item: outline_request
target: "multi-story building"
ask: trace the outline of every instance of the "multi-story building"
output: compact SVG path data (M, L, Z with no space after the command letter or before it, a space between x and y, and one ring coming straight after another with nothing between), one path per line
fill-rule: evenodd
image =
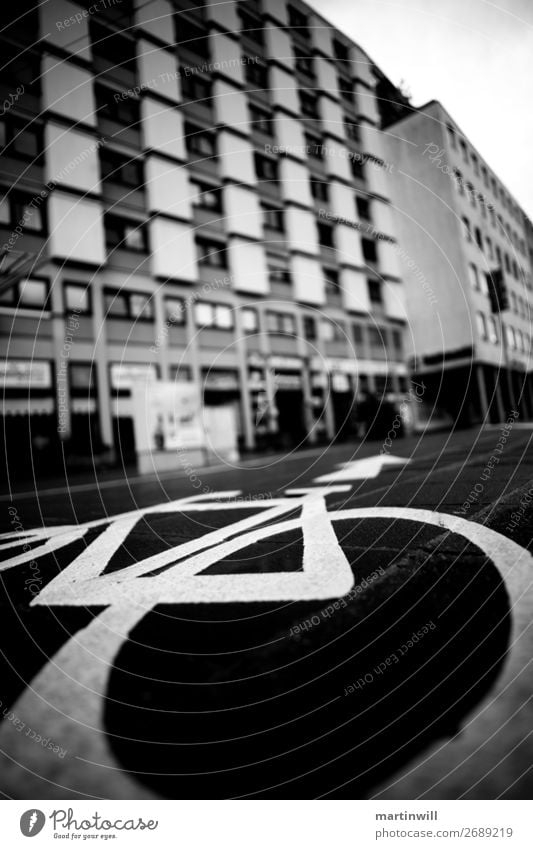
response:
M405 305L390 205L390 169L382 153L373 67L364 51L298 0L251 0L221 3L184 0L104 0L91 4L55 0L40 5L17 3L18 20L2 32L1 121L3 151L0 232L3 255L0 302L5 399L3 429L13 458L18 445L44 449L49 457L56 434L77 454L111 446L125 458L133 451L130 390L132 378L195 380L202 386L205 404L231 403L236 408L242 445L250 449L263 443L267 432L284 444L309 442L351 431L353 402L361 388L397 396L408 389L404 356Z
M533 302L532 264L524 213L506 188L439 102L433 101L418 109L405 108L402 116L395 115L384 133L388 155L395 164L392 183L395 213L410 324L407 343L415 380L425 383L424 408L437 420L442 412L461 424L480 420L503 421L513 408L529 419L533 414L533 388L531 376L531 306ZM496 298L494 272L501 272L501 298Z

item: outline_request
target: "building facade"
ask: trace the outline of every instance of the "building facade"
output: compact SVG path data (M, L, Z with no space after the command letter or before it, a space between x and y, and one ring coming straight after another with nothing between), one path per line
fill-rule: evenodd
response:
M533 302L532 262L525 213L440 103L433 101L417 110L407 109L384 130L388 155L396 165L392 176L393 196L409 316L408 351L415 379L425 383L425 413L437 419L447 415L453 422L504 421L511 410L518 410L523 419L533 416L533 390L531 374L531 306ZM505 301L495 305L494 272L500 272Z
M298 0L193 3L188 0L102 0L92 5L56 0L29 11L3 32L2 50L7 59L1 78L3 152L0 233L3 257L0 302L5 399L4 431L15 446L21 435L46 449L57 435L76 454L110 447L126 459L134 450L129 391L132 378L196 380L203 388L205 404L231 403L236 409L242 446L250 450L271 442L288 446L354 432L353 405L362 389L397 398L408 390L404 351L406 312L390 201L391 168L383 153L372 63L361 49Z

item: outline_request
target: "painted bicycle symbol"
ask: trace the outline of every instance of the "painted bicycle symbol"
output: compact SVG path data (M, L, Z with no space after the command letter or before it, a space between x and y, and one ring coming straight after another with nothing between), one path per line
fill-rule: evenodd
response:
M531 556L520 546L495 531L453 515L403 507L344 508L328 510L327 497L352 488L332 485L288 491L285 497L253 502L253 514L107 574L106 568L119 548L124 545L138 522L154 514L166 514L178 522L182 513L197 515L199 521L206 512L243 510L239 491L215 492L181 499L77 525L0 536L0 553L26 546L0 564L3 571L55 553L101 528L101 533L32 599L32 606L105 606L86 628L76 633L41 669L14 706L15 712L30 717L50 738L59 739L85 762L83 770L64 761L59 782L55 782L57 763L47 767L33 747L6 722L0 730L0 747L3 752L8 792L10 779L22 765L28 772L28 793L37 799L50 796L51 781L59 799L66 789L97 796L101 795L102 769L106 771L106 796L120 798L150 798L151 792L120 771L106 740L103 711L110 673L117 655L134 628L155 605L191 603L322 601L347 595L354 585L354 575L335 533L335 523L369 518L422 523L459 535L485 553L500 571L514 604L525 572L530 568ZM300 530L303 538L303 561L299 571L228 574L208 574L209 567L256 544L292 530ZM299 507L301 515L289 517Z

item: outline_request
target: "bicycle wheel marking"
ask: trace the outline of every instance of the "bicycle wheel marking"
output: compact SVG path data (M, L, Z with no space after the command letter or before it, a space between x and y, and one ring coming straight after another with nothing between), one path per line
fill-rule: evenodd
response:
M141 577L155 569L158 555L117 573L101 576L106 564L99 557L103 554L110 558L142 515L179 510L242 509L242 502L219 501L229 494L219 493L204 498L189 499L79 526L79 536L90 526L107 526L101 535L75 561L43 589L32 605L105 604L110 606L65 644L46 664L12 708L17 715L29 717L42 734L58 740L74 755L59 765L54 757L43 760L42 752L15 729L12 723L3 723L0 729L0 748L3 752L4 791L17 788L21 769L26 770L25 785L29 798L64 798L65 791L83 796L126 798L152 798L152 793L122 771L107 744L103 712L109 676L120 648L154 603L168 602L170 591L181 601L243 601L239 585L244 584L250 602L258 599L251 592L261 592L261 600L299 600L331 598L348 592L354 579L337 542L331 523L335 521L382 518L418 521L458 534L478 546L495 564L505 581L513 605L517 604L526 590L531 593L529 575L533 558L525 549L495 531L456 516L417 509L388 507L358 508L326 512L324 496L329 490L302 490L302 517L258 528L268 518L280 518L298 503L297 499L280 499L261 503L258 514L171 550L164 564L170 567L159 577ZM200 574L209 564L256 541L296 527L304 528L304 572L236 576ZM56 550L72 541L74 529L63 528L53 532L38 532L39 540L55 538ZM321 581L329 581L330 564L334 575L335 592L325 588ZM26 562L39 556L35 550L23 555ZM513 641L520 638L520 625L514 624ZM10 561L11 567L23 562L19 555ZM134 588L138 582L156 589ZM515 674L511 663L505 677ZM239 527L240 535L229 540Z

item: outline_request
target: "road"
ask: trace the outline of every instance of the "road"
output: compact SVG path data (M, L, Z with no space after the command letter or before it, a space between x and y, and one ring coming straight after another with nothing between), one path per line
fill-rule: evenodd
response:
M380 442L344 445L163 476L142 479L109 474L70 482L39 482L39 496L29 487L0 500L4 548L2 564L3 663L0 692L4 717L0 732L2 791L14 798L318 798L527 798L531 793L531 613L533 596L530 584L532 517L527 494L533 478L530 429L511 419L507 426L397 439L385 455Z

